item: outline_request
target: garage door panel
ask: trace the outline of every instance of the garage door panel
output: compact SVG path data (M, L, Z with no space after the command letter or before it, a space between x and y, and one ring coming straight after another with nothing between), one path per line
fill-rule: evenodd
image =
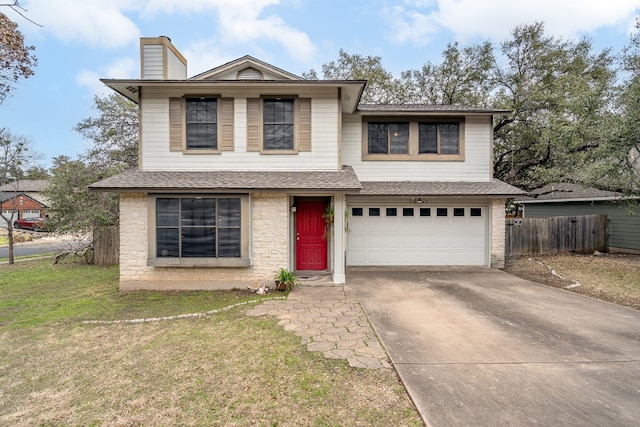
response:
M454 206L431 206L431 216L420 216L420 209L413 206L396 206L397 216L386 216L387 211L386 207L372 206L357 206L362 207L363 216L349 217L349 225L347 261L348 265L357 266L378 265L382 266L405 265L486 265L488 206L472 206L482 208L483 215L470 217L470 207L464 207L464 216L453 216ZM438 207L446 207L448 216L437 216ZM370 208L378 208L381 216L368 216ZM414 216L404 216L404 208L413 208Z

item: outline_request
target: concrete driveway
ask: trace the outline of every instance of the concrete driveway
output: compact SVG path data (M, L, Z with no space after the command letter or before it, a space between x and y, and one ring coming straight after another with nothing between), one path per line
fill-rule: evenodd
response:
M640 422L640 312L524 280L500 271L481 268L401 269L353 269L348 270L346 292L360 301L423 418L429 426L637 426Z

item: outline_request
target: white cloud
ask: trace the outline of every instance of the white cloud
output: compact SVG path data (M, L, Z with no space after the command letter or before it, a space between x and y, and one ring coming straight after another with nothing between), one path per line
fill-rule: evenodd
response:
M81 70L76 76L76 81L78 85L88 88L92 94L106 95L112 92L106 86L100 80L100 78L118 78L122 79L131 78L137 78L139 74L137 60L129 58L121 58L102 68L98 71L85 69Z
M414 10L407 10L401 6L396 6L383 9L382 16L388 26L392 30L389 38L396 43L402 44L406 42L410 42L415 45L423 45L428 43L430 36L438 30L438 26L432 15L420 13Z
M281 0L97 0L28 0L29 16L44 26L40 31L50 33L59 39L106 48L120 47L137 41L140 36L140 31L133 19L139 17L150 23L159 15L180 15L187 16L211 14L213 21L211 39L229 46L253 43L258 45L264 41L279 44L292 57L302 61L309 61L315 54L317 49L306 33L289 25L276 15L261 16L267 7L278 5Z
M68 0L29 0L25 6L29 11L28 16L43 26L42 31L51 33L56 37L65 41L71 41L98 47L111 48L123 46L138 39L140 33L135 23L124 14L123 10L130 8L128 0L100 0L96 1Z
M640 0L618 0L614 1L590 0L523 0L516 2L509 0L438 0L429 6L426 0L405 0L405 7L396 8L393 20L388 20L392 39L399 42L411 41L415 43L417 39L410 34L427 34L425 26L437 25L453 32L459 41L479 37L495 41L506 39L515 26L540 21L545 22L545 32L558 36L573 37L580 34L591 32L602 27L621 27L626 29L634 15L640 8Z
M221 49L219 48L219 44L211 40L201 40L184 49L180 49L182 53L188 61L188 72L189 76L193 76L209 70L214 66L219 66L237 58L235 56L227 54Z

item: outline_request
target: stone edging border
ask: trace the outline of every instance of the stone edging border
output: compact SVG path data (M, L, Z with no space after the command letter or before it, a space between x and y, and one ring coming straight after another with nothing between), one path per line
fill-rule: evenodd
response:
M241 306L249 304L263 302L273 300L286 300L288 297L273 297L271 298L257 299L238 303L218 309L212 310L202 313L196 313L184 314L173 316L168 316L153 318L146 318L122 320L87 320L80 322L83 324L99 324L103 325L120 324L130 324L147 323L190 318L200 318L226 311Z
M552 267L548 265L538 261L534 261L532 258L528 258L528 261L534 262L544 266L548 268L550 271L552 275L559 278L563 280L567 280L572 282L572 284L563 287L563 289L570 290L581 286L583 285L579 282L569 278L564 277L558 274L556 270Z

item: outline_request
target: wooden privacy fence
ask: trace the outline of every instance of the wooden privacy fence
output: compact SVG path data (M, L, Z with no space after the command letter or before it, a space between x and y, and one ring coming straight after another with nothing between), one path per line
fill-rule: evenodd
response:
M607 215L598 215L570 216L541 218L506 218L506 227L505 256L527 255L539 255L569 253L591 254L595 251L607 251Z
M94 258L95 264L105 266L117 264L119 263L119 226L102 226L100 227L95 227L93 232Z

